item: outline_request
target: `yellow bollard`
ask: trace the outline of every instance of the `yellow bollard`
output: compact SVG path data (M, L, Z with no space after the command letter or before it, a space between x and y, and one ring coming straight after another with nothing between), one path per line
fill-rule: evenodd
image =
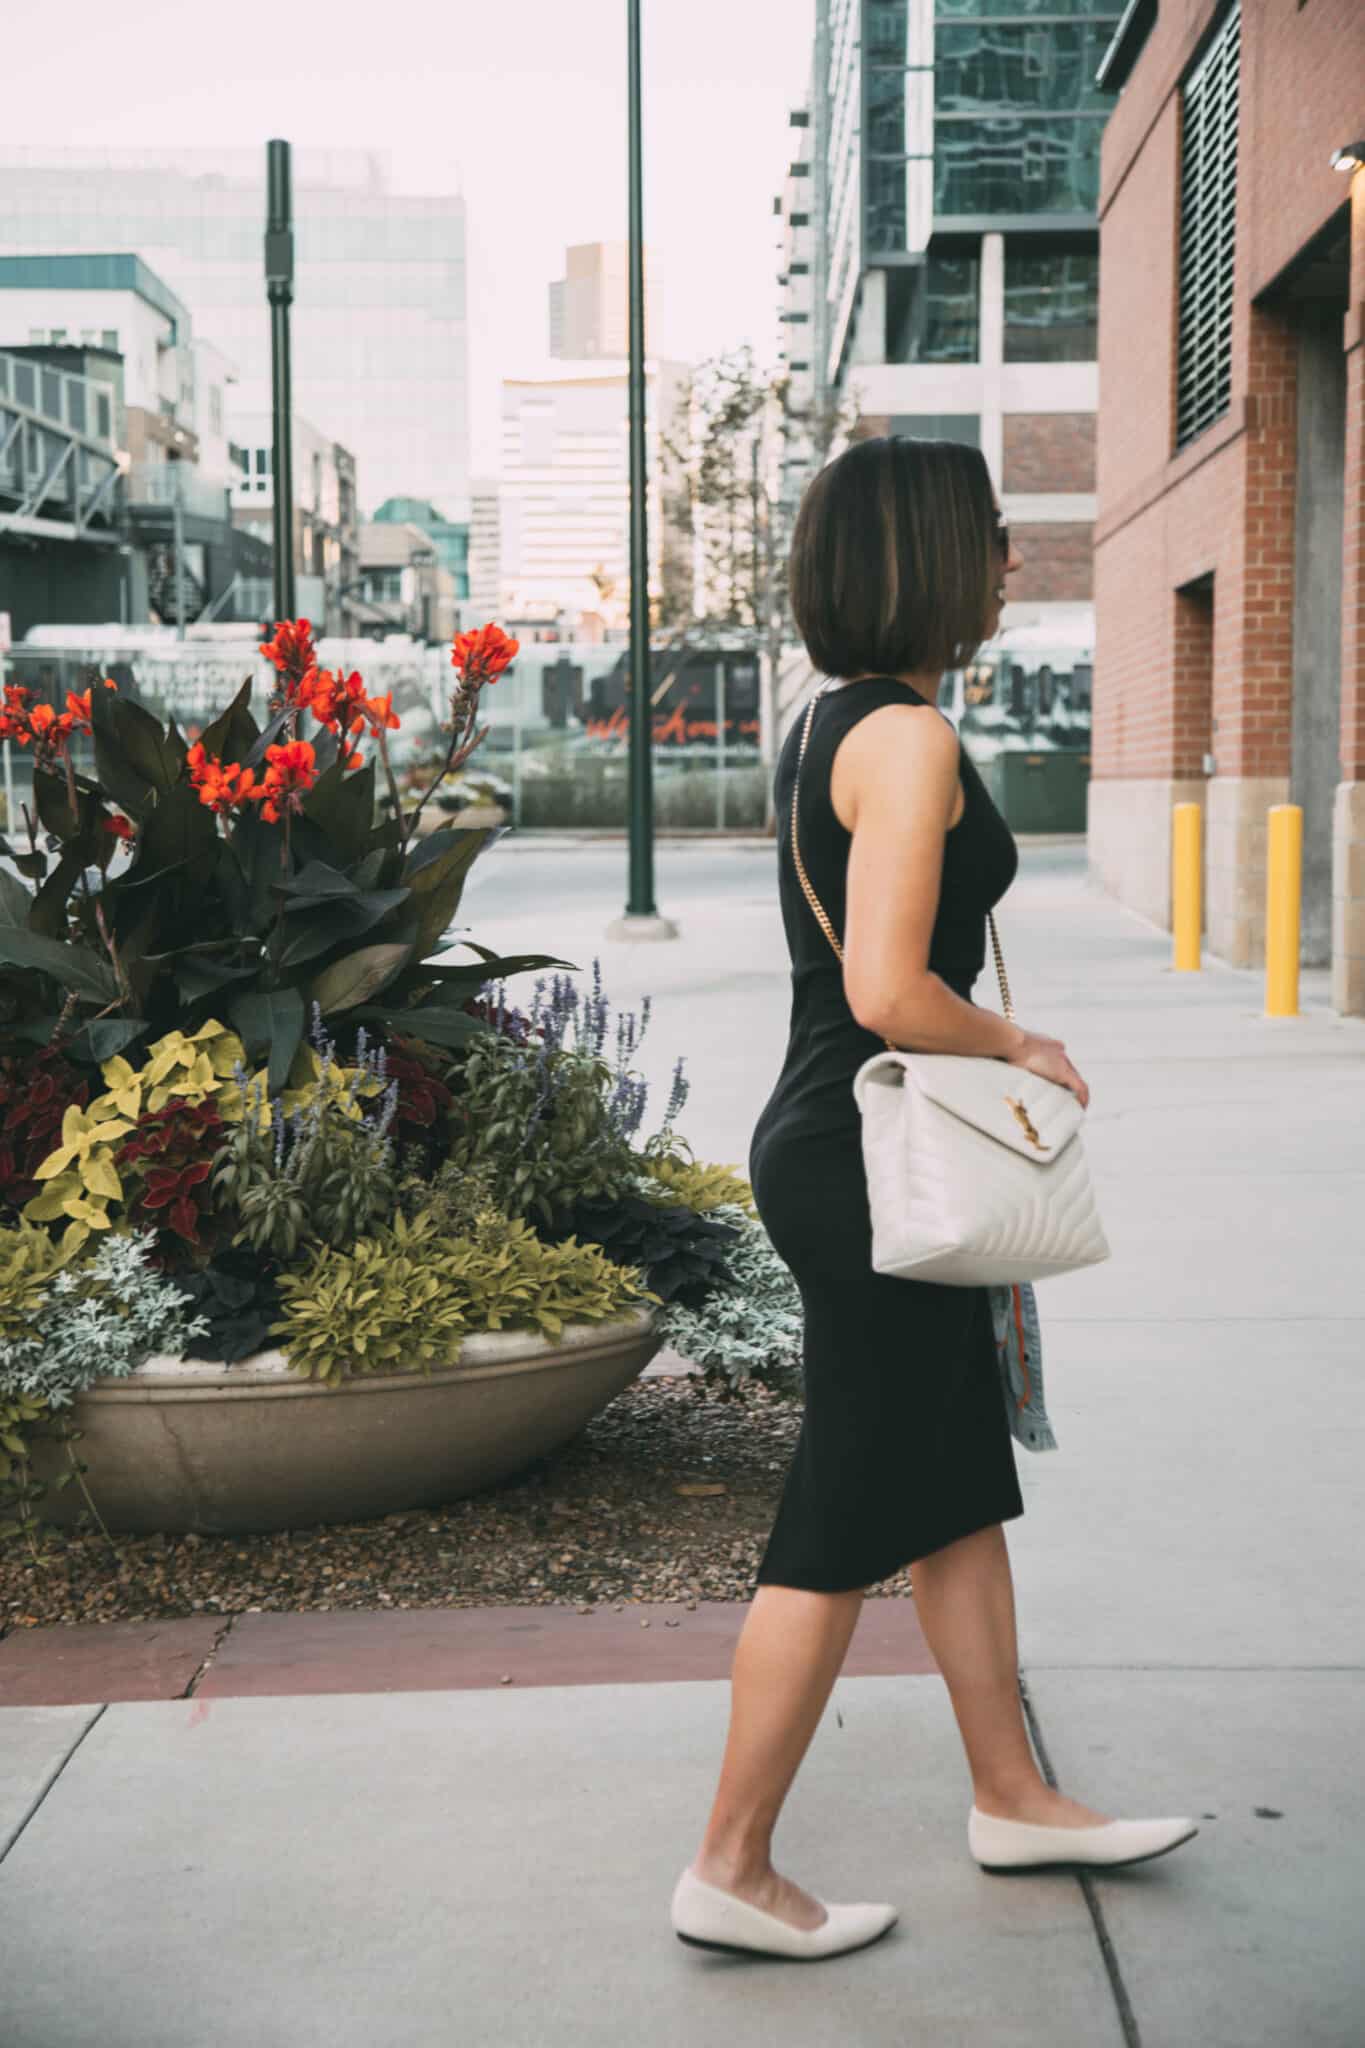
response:
M1270 807L1268 816L1267 920L1266 931L1266 1015L1273 1018L1298 1016L1303 811L1299 805L1283 804Z
M1201 967L1201 805L1189 801L1172 806L1172 897L1174 948L1173 967L1178 971L1198 971Z

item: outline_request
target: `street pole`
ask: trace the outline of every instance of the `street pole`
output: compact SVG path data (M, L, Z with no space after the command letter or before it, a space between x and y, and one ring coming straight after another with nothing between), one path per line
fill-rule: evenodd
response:
M176 637L182 642L185 636L184 571L184 515L183 492L183 462L179 460L173 464L175 484L173 504L173 528Z
M657 912L654 899L652 773L652 724L648 569L642 188L640 0L627 0L628 60L629 303L630 654L629 775L629 880L626 913L607 928L609 938L676 938L678 926Z
M293 539L292 422L290 323L294 273L291 156L290 143L273 139L267 143L267 220L265 238L265 265L267 293L271 313L273 440L273 587L275 623L296 617L296 596Z

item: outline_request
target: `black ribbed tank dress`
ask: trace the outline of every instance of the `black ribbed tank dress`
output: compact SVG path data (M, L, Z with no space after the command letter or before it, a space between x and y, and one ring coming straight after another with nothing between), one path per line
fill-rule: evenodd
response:
M842 966L803 893L791 854L790 811L804 708L781 747L775 777L780 907L793 968L789 1038L782 1069L753 1131L747 1166L760 1219L799 1287L804 1309L804 1418L756 1581L824 1591L865 1586L980 1528L1019 1517L1023 1509L985 1287L952 1286L879 1274L872 1269L870 1218L853 1076L885 1042L855 1020L843 992ZM964 747L959 754L965 809L945 838L940 897L927 965L967 1001L986 958L986 916L1018 871L1017 845ZM827 687L817 703L800 775L799 836L805 871L842 945L845 928L847 862L851 839L830 803L830 771L837 745L861 718L885 704L922 704L926 718L944 714L906 682L878 677Z

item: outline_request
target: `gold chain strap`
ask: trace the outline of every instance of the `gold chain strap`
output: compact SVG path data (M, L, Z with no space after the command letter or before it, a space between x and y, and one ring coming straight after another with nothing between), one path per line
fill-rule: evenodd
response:
M793 856L801 885L814 914L839 959L843 960L843 952L829 919L812 888L800 855L797 828L797 803L800 768L804 757L816 702L821 692L817 692L811 699L804 719L791 805L791 831ZM1005 1018L1014 1022L1014 1010L998 935L993 914L988 910L987 917ZM889 1050L898 1050L889 1039L884 1039Z

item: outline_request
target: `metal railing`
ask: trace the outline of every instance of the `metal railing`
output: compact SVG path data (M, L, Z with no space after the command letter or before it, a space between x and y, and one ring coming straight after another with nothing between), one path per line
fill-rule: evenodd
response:
M119 473L114 439L115 411L113 388L41 362L0 352L0 530L64 539L109 539L116 505Z
M198 475L192 466L179 461L160 464L147 463L133 465L128 476L127 492L130 505L174 509L178 502L182 510L193 515L220 521L230 520L229 495L226 481L216 482Z

